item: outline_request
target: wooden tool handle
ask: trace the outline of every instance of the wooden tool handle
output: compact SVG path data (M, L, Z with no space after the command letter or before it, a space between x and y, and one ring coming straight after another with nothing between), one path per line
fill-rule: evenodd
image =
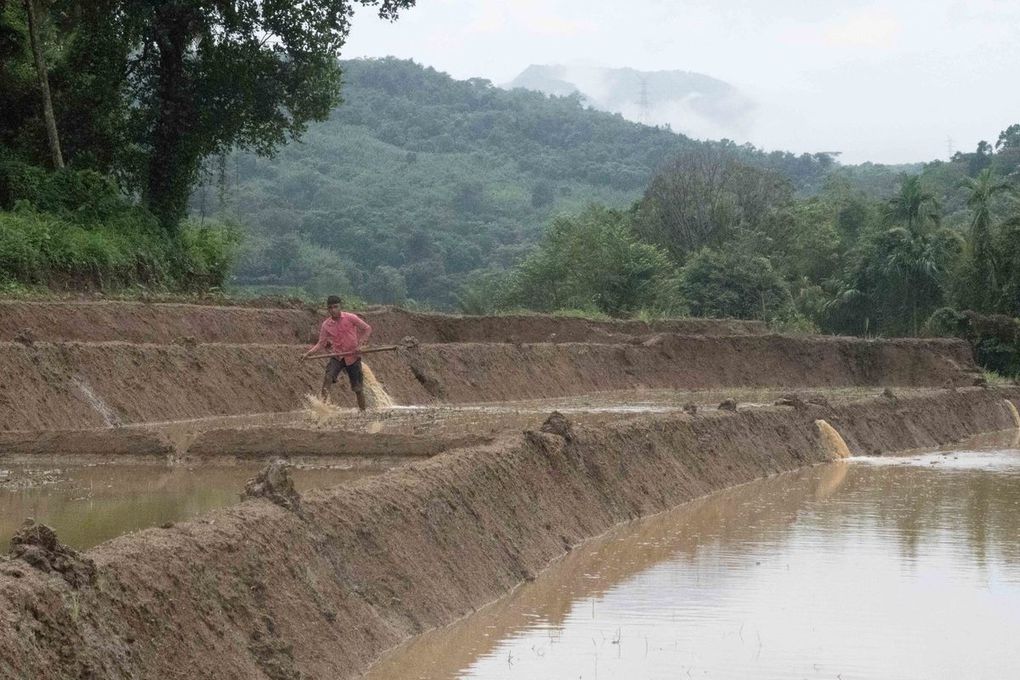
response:
M400 348L396 345L392 345L390 346L384 346L367 348L355 351L339 353L331 353L321 354L304 357L302 358L308 360L314 359L329 358L349 356L357 354L364 354L388 351L394 351Z

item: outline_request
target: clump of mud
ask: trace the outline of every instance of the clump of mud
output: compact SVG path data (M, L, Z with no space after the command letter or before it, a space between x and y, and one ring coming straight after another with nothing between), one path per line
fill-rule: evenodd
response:
M778 406L787 406L792 407L796 410L800 411L807 410L808 406L807 402L799 395L795 393L781 395L774 403Z
M26 346L33 346L38 339L32 329L27 328L19 331L14 335L14 341Z
M276 460L269 464L253 478L247 481L241 497L244 500L263 498L294 512L300 512L300 496L297 492L289 473L289 468L286 462L282 460Z
M29 520L10 540L10 558L22 560L40 571L59 575L73 587L78 588L91 584L95 581L96 569L94 562L68 546L60 543L54 530L45 524L37 524Z
M423 362L413 358L409 362L409 366L415 379L426 391L431 396L441 400L444 397L445 391L442 383L437 375Z
M698 410L698 406L693 402L686 402L682 407L683 412L691 416L695 416Z
M570 442L574 440L575 436L572 424L563 414L558 411L553 411L540 428L541 432L552 434L562 437L565 441Z
M719 410L724 411L737 412L737 401L731 398L728 398L721 402L718 407Z
M826 409L833 409L832 404L824 394L809 394L806 399L807 403L811 405L820 406Z

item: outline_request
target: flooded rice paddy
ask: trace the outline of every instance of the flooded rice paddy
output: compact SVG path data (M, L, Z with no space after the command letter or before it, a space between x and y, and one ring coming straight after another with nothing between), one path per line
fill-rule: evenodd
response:
M0 545L5 546L26 518L31 518L55 529L61 541L75 548L84 549L127 532L193 518L210 510L238 503L246 481L257 474L265 463L253 462L239 465L189 467L154 464L104 464L69 466L28 464L0 465ZM392 466L387 460L381 460L371 463L348 466L312 466L295 468L291 472L297 490L327 487L381 472Z
M373 680L418 678L553 679L782 678L909 679L1008 678L1020 673L1020 450L1009 448L949 451L896 458L854 459L788 474L718 493L658 516L628 525L573 551L533 582L453 626L424 635L385 658L367 676Z

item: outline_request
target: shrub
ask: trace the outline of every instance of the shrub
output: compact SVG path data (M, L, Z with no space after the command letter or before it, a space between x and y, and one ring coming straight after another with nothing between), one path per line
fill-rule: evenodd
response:
M735 250L721 251L704 248L690 258L681 273L680 288L693 316L772 320L794 318L795 314L789 288L768 258Z
M593 205L578 216L556 218L538 247L510 274L502 307L522 307L536 311L579 310L586 313L594 311L615 317L630 315L641 309L672 309L679 306L675 273L667 255L657 247L639 240L633 233L623 214Z
M112 179L95 172L67 169L51 173L6 157L0 157L0 205L9 210L0 212L0 282L64 288L113 289L135 285L182 290L206 290L224 285L237 248L240 234L236 228L215 223L203 226L187 222L177 237L162 230L150 212L122 197Z

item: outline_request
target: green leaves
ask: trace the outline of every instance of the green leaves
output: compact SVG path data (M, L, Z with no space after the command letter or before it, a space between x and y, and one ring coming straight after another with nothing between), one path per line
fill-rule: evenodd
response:
M675 290L675 273L664 251L636 239L623 215L618 212L594 206L575 217L560 217L554 220L540 246L510 274L507 288L500 307L524 307L538 311L553 311L567 309L596 311L613 316L624 316L645 308L669 309L679 305Z

